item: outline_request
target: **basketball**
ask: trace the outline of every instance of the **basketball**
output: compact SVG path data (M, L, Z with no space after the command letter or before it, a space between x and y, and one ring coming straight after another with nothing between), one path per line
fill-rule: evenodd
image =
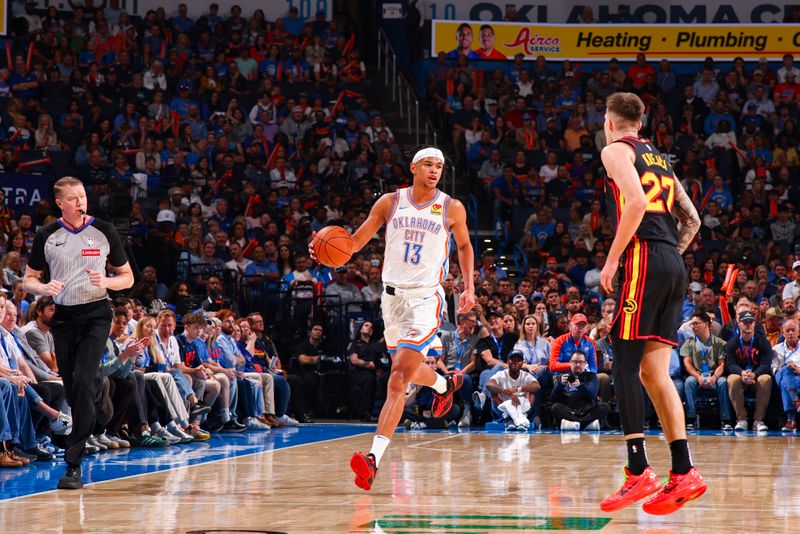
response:
M339 226L327 226L317 233L312 243L313 249L319 263L331 267L337 267L346 264L351 258L354 245L353 239L345 229Z

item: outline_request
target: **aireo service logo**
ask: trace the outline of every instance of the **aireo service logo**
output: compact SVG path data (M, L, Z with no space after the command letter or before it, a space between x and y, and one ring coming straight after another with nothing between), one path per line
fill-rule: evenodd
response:
M561 41L559 37L555 36L542 35L538 33L531 34L530 28L523 27L518 33L513 42L509 43L504 43L506 47L515 48L520 46L524 46L524 55L531 56L546 53L557 53L561 52Z

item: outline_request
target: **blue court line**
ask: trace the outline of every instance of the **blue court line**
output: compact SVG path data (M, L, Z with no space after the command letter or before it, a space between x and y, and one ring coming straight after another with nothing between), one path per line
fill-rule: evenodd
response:
M274 429L268 433L256 431L237 434L215 434L209 441L157 449L136 448L104 451L96 455L86 455L82 465L84 484L98 483L255 454L354 436L374 431L374 425L321 424ZM52 491L65 470L63 459L58 458L52 462L34 462L29 467L0 469L0 503L12 499Z

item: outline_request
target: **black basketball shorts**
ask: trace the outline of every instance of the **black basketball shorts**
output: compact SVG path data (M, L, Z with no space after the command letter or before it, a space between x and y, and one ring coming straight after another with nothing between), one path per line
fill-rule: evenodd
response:
M666 242L642 240L634 237L620 259L619 282L619 295L611 331L612 337L623 340L652 340L662 342L672 346L677 346L677 331L680 325L680 317L687 286L687 277L685 265L675 246Z

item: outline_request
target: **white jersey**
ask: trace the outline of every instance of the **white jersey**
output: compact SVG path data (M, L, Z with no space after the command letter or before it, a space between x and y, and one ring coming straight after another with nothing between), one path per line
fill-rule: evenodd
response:
M418 205L411 198L410 188L396 190L393 209L386 223L386 237L385 260L382 275L382 279L385 285L403 289L418 288L433 288L442 283L448 271L449 263L450 231L446 221L447 211L450 199L448 195L438 190L435 197L424 205Z

